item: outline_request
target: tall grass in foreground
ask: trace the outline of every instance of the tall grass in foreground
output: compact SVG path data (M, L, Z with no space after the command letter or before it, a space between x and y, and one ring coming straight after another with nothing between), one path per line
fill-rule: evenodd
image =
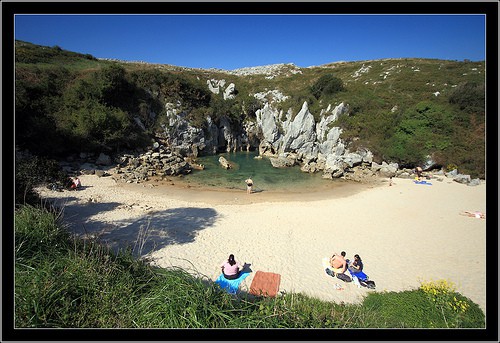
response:
M19 328L45 327L76 328L275 328L440 328L456 327L485 328L485 317L479 306L441 283L425 283L417 291L370 293L362 305L346 305L322 301L299 294L287 294L273 299L255 298L241 293L239 297L229 295L205 276L193 276L181 269L164 269L154 267L134 257L130 250L114 253L94 240L81 240L70 236L55 213L29 206L20 206L15 215L15 326Z

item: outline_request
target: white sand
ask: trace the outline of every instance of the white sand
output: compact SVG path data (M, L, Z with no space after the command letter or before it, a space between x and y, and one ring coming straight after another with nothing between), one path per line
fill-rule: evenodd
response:
M220 191L187 188L174 179L175 185L136 185L117 183L110 177L98 177L94 175L81 175L83 190L55 192L42 188L38 189L43 196L65 206L65 218L75 232L95 233L115 247L138 241L134 251L150 254L155 264L163 267L178 266L215 280L220 273L220 264L232 252L240 262L248 262L253 273L241 283L241 290L249 290L255 272L259 270L281 274L280 291L302 293L329 301L352 303L359 303L370 290L326 276L322 266L322 258L344 250L349 258L358 253L363 260L366 274L377 283L376 291L399 291L419 288L421 281L445 279L454 283L458 291L486 310L486 220L458 215L462 211L486 211L486 183L471 188L446 178L442 181L431 180L432 186L415 184L409 179L394 179L394 185L390 187L385 182L380 186L345 186L307 195L258 193L247 195L244 190ZM343 286L344 290L335 290L336 282ZM146 243L142 237L147 233Z

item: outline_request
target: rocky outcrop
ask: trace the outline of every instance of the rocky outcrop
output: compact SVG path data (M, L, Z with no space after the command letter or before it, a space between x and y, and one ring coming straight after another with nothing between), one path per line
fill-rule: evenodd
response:
M163 177L166 176L175 176L189 174L192 170L191 165L186 161L184 157L167 148L161 146L156 149L151 149L139 155L125 154L118 158L119 162L115 170L119 180L129 183L138 183L149 180L153 176Z
M286 64L277 64L261 66L249 67L236 69L228 72L228 73L241 76L256 75L266 75L266 79L272 79L278 76L290 76L296 74L302 74L302 70L298 67L292 63Z
M317 155L316 134L314 117L310 112L308 108L307 102L305 102L297 115L287 128L280 149L279 148L280 153L289 152L295 152L299 154L303 154L307 158Z
M280 168L291 167L295 165L295 161L292 159L290 159L285 157L281 157L275 158L271 157L270 160L271 163L273 167L278 168Z
M256 120L245 122L239 132L235 130L227 117L221 116L218 123L214 123L208 116L205 130L192 127L186 119L185 115L172 105L167 109L167 115L169 119L169 126L165 128L165 135L164 140L177 153L184 156L195 156L199 154L213 154L224 151L229 152L258 149L261 156L273 157L272 164L278 168L286 166L300 165L302 170L310 173L323 172L325 178L337 178L343 176L346 170L364 163L372 163L372 153L363 149L352 152L348 150L341 138L342 130L333 124L340 116L349 114L349 106L344 103L334 106L329 105L326 110L321 112L320 120L317 124L313 115L309 110L307 102L304 102L300 111L294 116L291 109L285 113L281 110L275 109L270 103L266 103L262 108L256 111Z
M235 83L230 83L226 89L225 90L223 96L224 100L230 99L234 99L236 95Z
M224 87L226 81L224 79L220 80L216 80L212 79L211 80L207 80L207 84L210 91L215 94L219 94L220 90L220 88Z
M363 163L371 164L373 156L370 151L363 149L353 152L348 151L340 137L342 132L340 128L333 125L340 115L349 115L349 105L342 103L334 107L329 105L326 110L321 112L320 121L316 123L312 114L309 110L307 102L304 103L300 111L292 120L292 112L287 112L284 120L280 120L283 113L275 110L267 103L263 109L256 112L257 124L261 127L262 139L259 149L260 154L266 153L280 159L272 161L273 165L281 166L301 164L301 171L313 173L322 171L325 178L337 178L343 176L348 169L353 168ZM283 162L284 158L293 160L288 163Z
M342 138L342 129L334 124L341 116L350 115L349 105L345 102L335 105L328 104L320 113L318 122L310 111L307 102L304 102L299 112L295 116L291 108L286 112L273 106L271 99L279 94L281 100L286 96L276 90L259 93L256 97L266 103L255 112L255 120L247 120L237 129L225 115L218 116L218 122L214 122L208 115L203 129L191 126L187 119L187 114L181 112L180 105L167 104L168 125L164 126L164 135L162 142L180 156L196 158L199 154L208 155L220 152L234 152L242 150L259 150L259 156L267 156L274 167L279 168L300 165L302 171L309 173L322 173L323 178L333 179L341 177L358 180L364 177L369 178L373 175L380 177L393 177L398 175L398 165L384 162L380 164L373 162L373 153L362 147L356 148L353 152ZM225 80L208 80L207 83L211 91L217 94L225 84ZM223 92L224 100L236 95L235 86L232 82ZM456 178L456 182L473 184L469 177ZM430 168L436 164L430 158L426 165ZM361 68L357 73L364 73L369 70Z
M382 164L380 165L374 162L373 161L371 169L376 172L378 172L379 175L383 177L395 177L398 170L398 164L396 163L387 164L386 162L382 162Z

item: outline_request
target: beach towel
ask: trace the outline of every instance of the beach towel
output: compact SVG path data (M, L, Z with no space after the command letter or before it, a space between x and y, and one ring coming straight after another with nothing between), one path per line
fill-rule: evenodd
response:
M228 293L232 294L236 294L238 290L240 284L245 278L249 276L250 272L242 272L238 278L233 280L229 280L225 278L223 274L220 275L215 282L216 283L223 289L227 291Z
M416 181L415 179L414 183L416 184L431 185L433 184L424 180L420 181Z
M356 277L360 280L364 281L368 279L368 277L363 271L355 272L354 272L349 269L348 270L349 272L353 278Z
M281 277L281 275L279 274L269 272L257 271L253 280L250 287L250 293L257 296L262 296L275 297L279 289Z
M334 272L333 269L330 264L330 260L328 257L324 257L322 260L322 263L323 269L326 273L328 275L333 277L334 276Z
M375 289L376 286L374 281L369 280L367 275L362 271L358 272L354 272L350 270L349 271L350 275L351 274L353 281L358 287L358 288L362 286L365 287L372 289Z

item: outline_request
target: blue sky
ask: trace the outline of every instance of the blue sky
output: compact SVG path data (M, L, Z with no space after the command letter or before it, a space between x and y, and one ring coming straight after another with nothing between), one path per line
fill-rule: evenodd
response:
M450 60L485 60L485 16L480 14L464 15L297 15L159 15L27 15L15 15L15 39L47 46L58 46L66 50L89 54L99 58L111 58L130 61L139 61L205 69L214 68L229 70L240 68L280 63L293 63L300 67L314 66L339 61L356 61L389 58L432 58Z

